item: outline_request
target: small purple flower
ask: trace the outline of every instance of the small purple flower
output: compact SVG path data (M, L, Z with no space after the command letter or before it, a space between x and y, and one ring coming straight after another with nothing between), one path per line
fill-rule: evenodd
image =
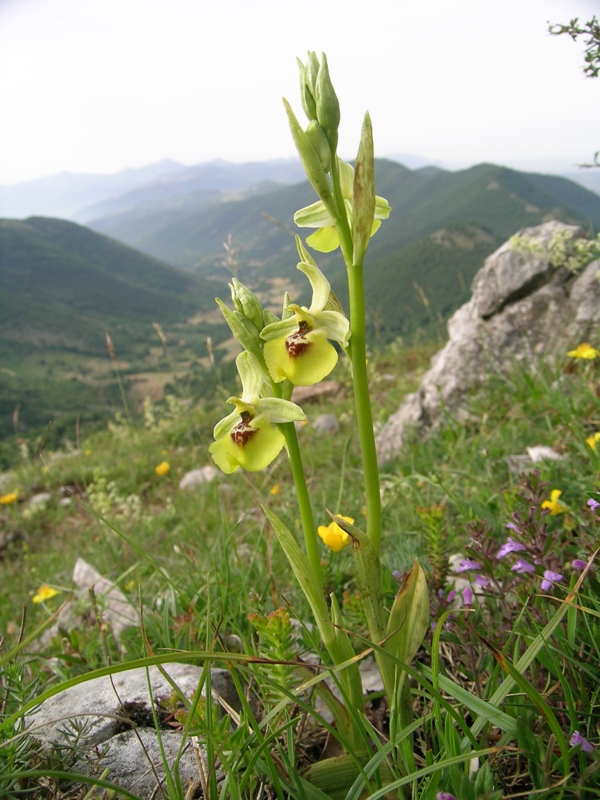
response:
M460 562L460 564L457 570L460 573L465 571L472 570L476 571L481 569L481 564L478 562L468 558Z
M454 599L456 595L456 591L454 589L450 591L446 600L446 601L448 604L452 602Z
M572 735L569 743L571 747L574 747L581 744L581 749L583 752L592 753L594 750L594 746L579 733L579 731L575 731Z
M600 502L599 502L592 498L588 499L587 504L592 510L597 511L600 507Z
M580 571L586 568L588 563L587 561L580 559L574 559L572 563L572 568L576 570L580 570Z
M510 522L506 524L506 528L509 529L513 530L518 533L519 531L518 527L512 522Z
M541 587L542 591L546 591L552 588L553 583L562 581L564 577L560 574L549 570L544 570L544 579L542 580Z
M531 564L523 559L520 558L513 566L510 571L515 571L520 574L535 572L535 567Z
M510 537L508 537L508 542L502 545L496 556L499 559L511 552L527 551L525 545L515 541Z
M473 590L472 590L471 586L467 586L464 590L463 595L465 606L469 606L473 604L474 596Z
M476 575L475 578L475 583L485 588L489 585L489 580L483 576L481 575Z
M402 577L400 572L397 570L396 570L392 572L392 576L396 581L400 582L401 578Z
M439 791L436 796L436 800L456 800L456 797L452 794L447 792Z

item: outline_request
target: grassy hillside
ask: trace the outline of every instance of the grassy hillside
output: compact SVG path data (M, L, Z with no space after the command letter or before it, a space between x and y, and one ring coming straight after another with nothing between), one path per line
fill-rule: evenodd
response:
M554 218L596 229L600 228L600 197L571 181L553 176L527 174L485 163L456 173L429 167L412 171L392 161L376 161L377 192L388 199L394 212L372 240L367 258L370 276L368 303L372 329L389 334L412 334L417 328L446 317L468 298L471 279L487 255L519 229ZM307 182L258 196L206 208L201 212L186 211L185 205L168 213L145 217L140 208L135 226L135 243L141 250L201 275L222 275L223 242L230 233L236 246L243 248L239 258L241 278L264 290L266 281L276 277L296 282L293 212L314 200L314 193ZM337 293L344 296L340 254L318 255L319 264L326 269ZM123 235L118 215L90 223L93 228L118 237Z
M201 375L207 362L206 338L210 332L216 345L230 337L225 325L207 321L205 314L213 311L214 296L222 290L203 278L185 273L71 222L44 218L34 218L24 221L5 220L0 222L0 437L31 431L54 420L53 433L61 428L57 421L83 414L82 419L96 420L121 401L106 343L106 332L110 334L132 407L141 399L144 387L155 397L161 387L188 372L193 365L196 376ZM167 355L152 323L158 323L164 331L170 348Z

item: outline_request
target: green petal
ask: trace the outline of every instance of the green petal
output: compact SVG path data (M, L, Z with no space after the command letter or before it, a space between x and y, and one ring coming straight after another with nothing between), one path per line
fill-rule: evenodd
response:
M302 421L306 419L306 415L298 405L289 401L279 398L269 397L260 400L257 409L261 415L265 415L270 424L281 423L285 423L295 421Z
M306 241L312 248L321 252L331 252L339 246L339 237L335 226L330 227L323 227L314 233L307 237Z
M314 315L318 315L325 307L328 301L331 289L330 284L318 266L314 264L303 262L297 264L297 269L304 273L311 283L312 291L312 299L309 312Z
M391 206L388 203L385 199L379 196L376 196L375 201L375 219L387 219L392 210Z
M342 191L342 196L346 199L351 200L353 195L354 173L353 167L349 164L338 158L338 165L341 189Z
M297 211L294 215L294 222L300 227L318 228L332 225L333 221L323 202L318 201Z
M298 326L295 313L293 313L290 317L271 324L265 327L261 332L261 338L266 341L270 341L276 339L285 338L296 330Z
M264 351L265 359L271 376L276 383L288 378L294 385L312 385L319 382L331 372L337 363L338 357L336 349L330 344L322 331L315 330L309 332L303 337L302 342L305 346L301 348L297 354L291 356L284 338L265 343Z
M350 334L350 324L347 318L342 314L336 311L330 310L321 312L318 317L319 327L327 338L335 341L345 347L349 346L348 345Z
M373 236L376 231L378 230L381 225L381 221L377 219L374 219L373 224L371 230L370 236Z
M231 430L240 420L240 418L236 409L227 416L219 421L215 426L213 433L214 439L219 439ZM231 401L234 398L230 398Z

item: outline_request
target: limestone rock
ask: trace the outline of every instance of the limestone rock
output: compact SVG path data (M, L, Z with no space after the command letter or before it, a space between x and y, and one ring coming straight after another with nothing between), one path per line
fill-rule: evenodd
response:
M323 381L317 384L306 386L297 386L293 388L292 401L300 405L306 402L314 401L326 397L335 397L342 393L344 387L339 382L331 380L329 381Z
M212 482L218 474L218 469L211 465L205 465L207 466L187 472L179 482L179 488L183 490L191 488L200 485Z
M316 431L321 433L336 434L339 430L339 423L334 414L320 414L312 421L312 428Z
M600 261L593 261L577 276L542 259L510 250L508 242L488 258L473 280L471 300L460 308L448 322L449 342L432 359L431 368L425 375L417 392L407 396L397 412L391 416L377 436L378 458L383 462L397 456L409 427L425 431L432 428L440 421L443 410L450 410L459 418L468 416L465 400L468 393L482 385L487 375L505 371L516 363L533 365L541 358L564 353L582 341L589 340L600 327ZM582 229L554 221L519 232L546 245L556 231L566 229L579 236Z

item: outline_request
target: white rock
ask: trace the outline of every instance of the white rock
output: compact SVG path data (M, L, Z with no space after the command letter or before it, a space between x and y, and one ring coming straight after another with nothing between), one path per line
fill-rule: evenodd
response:
M339 430L339 423L336 417L332 414L320 414L312 421L312 427L315 431L323 433L336 434Z
M29 501L29 506L36 506L45 505L52 497L51 493L47 492L42 492L32 496Z
M207 465L201 468L187 472L179 482L179 488L184 490L199 485L209 483L217 477L218 473L218 469L211 465Z

